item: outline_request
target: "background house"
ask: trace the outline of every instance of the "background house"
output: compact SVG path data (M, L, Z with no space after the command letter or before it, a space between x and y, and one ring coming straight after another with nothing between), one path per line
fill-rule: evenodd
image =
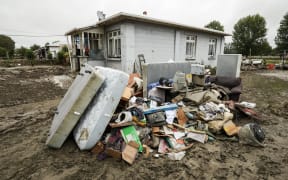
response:
M43 60L41 59L45 60L48 60L49 58L49 54L51 54L51 59L56 59L57 57L57 53L65 46L67 45L65 44L64 44L58 41L56 41L51 43L46 43L45 46L42 47L37 50L34 51L35 56L36 54L36 59Z
M66 33L67 36L71 36L72 48L72 59L76 60L85 61L93 65L97 65L106 66L122 70L128 73L132 72L134 67L134 63L138 61L138 55L143 54L147 63L158 62L166 62L171 59L177 62L190 61L193 63L200 63L205 65L216 66L218 54L223 54L224 48L224 37L231 35L220 31L203 28L199 28L152 18L145 16L134 15L125 13L119 13L101 20L94 25L81 28L76 28Z
M51 53L52 54L52 58L54 59L57 58L57 53L62 49L60 48L64 45L54 44L50 44L46 46L45 46L47 50L47 52Z

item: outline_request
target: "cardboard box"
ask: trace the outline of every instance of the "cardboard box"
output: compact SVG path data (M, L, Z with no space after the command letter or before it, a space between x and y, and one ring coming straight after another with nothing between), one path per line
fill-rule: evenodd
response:
M116 150L112 148L107 148L105 151L105 152L107 155L112 157L116 159L121 159L122 157L122 153L121 152Z
M128 100L132 97L133 93L133 90L134 92L133 88L125 87L124 91L122 95L121 100L126 101L130 101Z
M100 153L104 151L104 147L105 148L103 143L102 142L98 142L95 146L96 147L92 148L91 152L94 154L98 155Z
M201 86L204 86L205 82L205 76L203 75L194 75L192 77L193 81L193 85L194 84Z
M127 144L126 145L122 153L122 159L129 163L131 166L135 160L138 153L139 144L138 146L137 142L133 141L131 141Z

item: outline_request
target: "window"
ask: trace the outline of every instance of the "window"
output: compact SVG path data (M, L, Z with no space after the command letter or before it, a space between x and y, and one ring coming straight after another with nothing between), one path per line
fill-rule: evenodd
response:
M186 59L195 59L196 57L196 36L187 36L186 39Z
M116 31L109 32L108 35L108 57L119 58L121 57L121 43L120 30L116 30Z
M103 47L103 34L101 33L89 33L89 43L90 47L89 52L89 56L94 59L102 59L104 58Z
M209 42L208 54L209 58L213 58L214 60L216 53L216 46L217 40L215 39L210 39Z
M91 49L95 49L97 51L102 49L102 47L103 41L102 43L103 38L103 34L97 33L89 33L90 45Z
M75 50L75 54L73 55L80 56L81 55L80 42L80 38L79 34L75 35L74 36L74 43L75 47L74 45Z

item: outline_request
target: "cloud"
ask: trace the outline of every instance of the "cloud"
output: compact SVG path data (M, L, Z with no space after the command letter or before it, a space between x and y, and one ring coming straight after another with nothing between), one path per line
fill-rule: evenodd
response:
M67 0L51 0L47 1L43 0L7 0L1 2L0 11L0 20L1 24L0 31L1 34L20 34L39 35L43 34L48 35L60 35L75 27L85 26L97 23L97 10L100 10L109 16L119 12L124 12L136 14L140 14L144 11L148 11L148 16L195 26L202 27L213 20L218 20L223 24L226 32L232 33L234 24L241 18L250 14L254 14L258 13L266 19L268 31L267 36L270 44L274 46L274 38L280 22L287 10L288 4L288 0L279 0L275 1L269 0L203 0L199 1L187 0L133 0ZM29 46L35 43L43 46L45 43L57 40L66 41L66 37L44 37L46 38L18 37L13 37L17 47L22 45ZM231 37L226 39L231 42Z

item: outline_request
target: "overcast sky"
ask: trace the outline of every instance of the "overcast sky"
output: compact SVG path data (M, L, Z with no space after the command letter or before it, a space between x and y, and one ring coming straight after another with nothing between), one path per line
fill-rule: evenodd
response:
M13 35L62 35L73 28L95 24L97 21L97 10L103 11L107 17L119 12L126 12L141 15L143 11L147 11L149 17L162 19L199 27L203 27L211 21L216 20L220 21L224 26L225 32L232 33L234 25L240 18L258 13L266 19L266 26L268 30L267 37L270 44L274 47L274 38L280 22L285 14L288 10L288 0L203 0L199 1L193 0L80 0L0 0L0 34ZM11 36L16 43L16 47L24 46L28 47L33 44L43 45L47 42L51 42L59 40L65 43L66 39L64 36L44 37L31 37ZM231 41L231 37L226 39L226 42Z

